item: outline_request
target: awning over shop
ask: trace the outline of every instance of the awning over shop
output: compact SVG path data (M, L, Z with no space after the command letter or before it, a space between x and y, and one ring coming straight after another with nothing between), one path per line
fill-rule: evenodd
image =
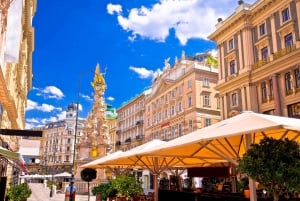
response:
M0 147L0 158L4 158L6 159L8 163L24 172L24 173L28 173L28 169L26 167L25 162L21 154L14 152L11 151L2 147Z

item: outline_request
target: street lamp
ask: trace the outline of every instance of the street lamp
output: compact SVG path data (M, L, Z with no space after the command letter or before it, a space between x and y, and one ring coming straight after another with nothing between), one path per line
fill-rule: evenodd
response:
M50 197L53 197L53 193L54 189L53 188L54 177L54 173L55 165L54 167L55 161L55 154L56 150L56 146L55 142L56 144L55 140L53 146L52 152L53 150L53 160L52 175L52 179L50 191Z

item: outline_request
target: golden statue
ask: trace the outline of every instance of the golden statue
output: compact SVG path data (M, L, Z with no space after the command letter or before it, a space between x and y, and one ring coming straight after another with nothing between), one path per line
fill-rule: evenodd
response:
M103 92L106 88L106 86L104 78L102 73L100 73L100 67L98 63L95 70L95 72L94 79L92 83L91 82L92 87L96 90L96 88L100 87L100 88Z

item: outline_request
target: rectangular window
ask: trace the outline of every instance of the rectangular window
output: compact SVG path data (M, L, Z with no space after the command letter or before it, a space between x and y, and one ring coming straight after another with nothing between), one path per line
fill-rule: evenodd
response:
M175 126L172 126L171 129L171 133L173 139L174 137L175 139L176 135L175 129L176 131Z
M234 43L233 39L230 39L228 42L228 49L231 50L234 48Z
M189 126L189 132L192 132L193 130L193 120L190 119L188 124Z
M178 124L178 137L182 136L182 124Z
M167 141L168 139L168 129L166 129L168 128L164 129L164 140Z
M168 109L165 109L165 113L164 111L165 115L165 118L168 118Z
M172 89L171 94L172 98L175 98L175 91L173 90Z
M178 112L182 112L182 102L180 102L182 101L178 102Z
M189 96L188 99L188 107L192 107L192 96Z
M217 99L216 103L217 101L217 109L220 109L220 97L215 98Z
M237 93L233 93L231 96L231 100L232 106L237 106Z
M165 95L165 101L167 104L168 100L168 95Z
M288 112L288 117L295 118L296 118L300 119L300 102L290 105L287 106Z
M210 106L210 95L204 95L203 98L203 102L204 106Z
M261 49L261 58L263 59L267 59L268 57L268 49L269 48L265 47Z
M288 95L292 93L292 89L291 78L290 72L289 72L285 74L285 84L286 94Z
M289 9L287 8L283 10L282 13L282 22L285 22L289 20L290 18L290 16Z
M207 119L206 117L205 122L205 127L212 125L211 124L211 119Z
M267 93L266 82L263 82L261 85L261 92L262 98L262 102L266 102L267 98Z
M295 80L296 88L300 88L300 68L298 68L294 70Z
M265 26L266 28L265 23L264 23L259 26L259 30L260 36L262 36L266 34Z
M270 99L273 99L274 94L273 93L273 81L271 78L269 81L269 93Z
M175 106L173 104L171 107L171 114L172 116L175 115Z
M231 60L233 61L230 61L230 75L232 75L236 73L235 68L235 60Z
M288 47L293 45L293 38L292 33L285 35L284 38L285 43L285 47Z
M188 85L188 89L191 88L192 88L192 84L191 80L188 80L187 85Z
M208 78L204 78L203 82L203 86L208 87L209 85L209 79Z

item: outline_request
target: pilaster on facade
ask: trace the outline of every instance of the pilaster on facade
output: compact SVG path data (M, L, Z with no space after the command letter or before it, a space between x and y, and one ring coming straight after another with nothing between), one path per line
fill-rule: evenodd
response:
M219 52L220 73L217 89L222 97L223 104L222 119L227 118L231 113L238 112L245 110L251 110L258 112L299 118L299 112L300 98L299 93L300 83L299 62L296 58L300 56L299 35L299 26L294 26L300 23L299 19L300 6L299 1L290 0L288 1L276 1L267 0L263 1L257 1L251 5L247 5L247 10L242 9L236 10L230 17L223 21L219 22L215 32L209 36L210 39L216 41ZM243 21L247 13L247 26L236 22ZM238 87L243 85L245 88Z

